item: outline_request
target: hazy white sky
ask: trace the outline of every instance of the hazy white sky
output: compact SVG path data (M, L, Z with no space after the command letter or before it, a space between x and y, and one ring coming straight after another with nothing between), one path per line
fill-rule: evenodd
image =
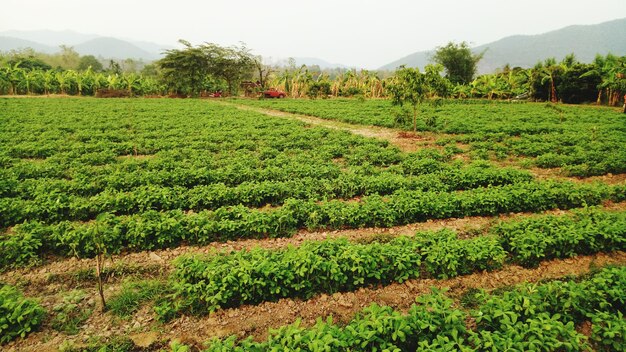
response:
M171 45L181 38L196 44L206 41L227 45L244 42L258 54L275 57L316 57L335 63L368 68L376 68L413 52L431 49L451 41L467 41L474 45L484 44L512 34L537 34L574 24L594 24L614 19L626 17L626 2L622 0L448 0L415 1L405 0L318 0L314 1L260 0L219 1L207 0L171 0L165 1L125 0L1 0L0 30L35 30L39 29L66 30L142 40Z

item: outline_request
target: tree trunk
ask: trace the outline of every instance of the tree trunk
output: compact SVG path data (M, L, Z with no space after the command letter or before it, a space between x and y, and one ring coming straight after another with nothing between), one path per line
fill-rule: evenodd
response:
M416 128L417 112L417 106L413 106L413 131L416 132Z
M551 101L552 103L556 103L557 101L556 92L554 84L554 80L552 78L551 81Z
M106 303L103 291L102 272L102 268L104 260L104 257L102 253L98 253L96 257L96 272L98 284L98 290L101 301L102 306L101 308L101 312L105 312L107 310Z

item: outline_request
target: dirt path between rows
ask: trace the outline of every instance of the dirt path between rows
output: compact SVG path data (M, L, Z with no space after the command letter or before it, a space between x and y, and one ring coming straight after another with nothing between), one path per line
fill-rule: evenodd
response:
M384 140L397 147L403 152L409 153L414 152L422 148L432 148L441 149L443 148L435 144L437 138L446 136L446 134L437 134L430 132L409 132L388 128L373 126L361 126L338 121L325 119L313 116L293 113L267 108L244 105L231 102L219 101L218 104L230 106L246 111L252 111L275 117L295 119L312 125L347 131L357 135ZM511 160L507 162L494 162L498 165L505 167L513 167L529 171L534 176L539 179L551 179L564 180L578 182L592 182L599 181L610 185L619 184L626 182L626 174L612 174L583 178L565 176L561 174L561 170L557 168L546 169L535 167L525 169L519 166L518 160ZM470 161L467 155L463 154L455 156L466 161ZM467 151L468 145L461 145L462 150Z
M102 315L94 312L77 335L69 336L49 328L7 345L10 350L53 350L67 338L79 345L95 336L105 337L116 336L150 337L154 341L161 340L182 339L197 345L215 336L235 334L261 339L267 336L268 329L292 323L300 317L305 325L312 325L316 318L333 315L335 321L346 322L352 318L355 313L373 302L392 306L401 310L408 309L416 296L428 292L430 287L451 288L451 295L458 295L470 288L491 289L527 281L531 282L563 276L585 274L591 267L612 264L626 265L626 253L619 252L611 254L601 254L547 262L535 269L526 269L516 266L508 266L497 272L475 274L448 280L411 280L402 284L392 284L384 287L362 288L356 291L329 295L322 294L310 300L284 299L277 302L268 302L255 306L246 306L218 311L206 317L185 316L165 325L156 323L150 306L145 306L130 321L120 320L109 313ZM134 253L116 256L106 262L108 267L116 266L134 269L137 277L144 278L156 277L165 280L173 269L172 260L182 254L207 253L213 250L238 250L256 247L271 248L281 248L290 245L298 245L306 240L345 237L356 241L380 235L387 236L410 235L418 231L449 228L470 236L478 235L499 221L533 215L529 213L516 213L490 217L470 217L458 219L432 220L425 222L383 229L375 228L312 232L302 231L290 238L233 241L198 247L185 246L173 249ZM51 262L37 268L15 270L0 275L0 281L16 285L28 296L40 297L43 307L50 311L59 303L64 293L80 287L86 292L95 293L95 282L76 282L76 272L94 269L94 259L54 258ZM119 292L124 275L112 278L106 285L106 296L110 297ZM626 202L605 204L606 209L618 211L626 210ZM569 213L563 210L551 210L543 213L557 215Z
M366 137L381 139L389 142L404 152L414 152L418 150L418 143L421 141L428 141L433 137L423 136L419 134L408 134L402 131L388 128L373 126L361 126L307 115L291 113L272 109L244 105L223 101L218 102L224 105L232 106L245 111L252 111L275 117L294 119L304 122L311 125L320 126L338 130L348 131L354 134Z
M224 251L228 252L255 248L278 249L290 246L299 246L303 241L321 240L335 238L346 238L352 241L363 241L377 236L394 237L404 235L410 236L419 231L434 231L446 228L456 231L462 237L474 236L485 232L492 226L499 222L542 214L547 215L565 215L572 211L556 209L537 213L511 213L494 216L482 216L429 220L425 222L384 228L371 228L319 231L301 230L292 237L236 240L224 242L214 242L204 246L182 246L168 249L112 255L105 263L105 268L128 268L132 271L147 272L154 276L167 276L173 269L172 260L184 254L205 254L215 251ZM95 259L85 259L50 257L45 264L34 268L22 268L0 274L0 282L21 286L24 293L31 296L39 296L56 293L63 290L71 290L76 283L68 279L78 272L95 269ZM603 205L603 209L613 211L626 211L626 202L616 203L608 202ZM122 278L113 278L114 281Z
M263 340L267 338L269 330L293 323L300 318L302 326L312 326L318 318L332 316L335 323L343 324L349 322L357 312L373 303L390 306L399 311L406 312L414 302L415 297L430 292L431 288L447 289L449 296L458 298L469 289L481 288L487 291L527 282L531 283L568 276L576 276L586 274L594 269L610 265L626 265L626 252L615 252L542 262L538 268L529 269L513 265L506 266L498 271L477 273L445 280L427 279L415 279L400 283L395 283L385 286L362 288L352 292L318 295L309 300L289 299L282 299L276 302L267 302L257 305L247 305L236 308L220 310L203 317L184 316L164 325L155 322L150 307L144 307L130 321L121 321L108 313L103 315L96 313L90 317L77 335L70 336L48 329L30 334L26 339L15 341L5 346L8 351L56 351L63 342L69 341L76 346L81 346L95 337L129 336L137 344L146 343L145 347L152 345L158 351L163 344L158 342L177 340L201 348L205 342L215 337L223 337L235 334L241 337L251 336L256 340Z

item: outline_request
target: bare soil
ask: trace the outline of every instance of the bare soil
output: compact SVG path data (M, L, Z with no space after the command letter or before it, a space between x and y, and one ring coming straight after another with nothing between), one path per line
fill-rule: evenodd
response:
M399 132L398 130L373 126L362 126L350 124L342 122L329 120L307 115L290 113L272 109L255 107L225 102L220 103L236 107L242 110L259 112L269 116L294 119L304 122L311 125L327 127L332 129L343 130L366 137L386 140L404 152L414 152L418 150L417 142L426 139L419 135L413 136L409 136L404 132Z
M282 299L276 302L266 302L259 305L247 305L236 308L219 310L206 316L184 316L166 324L156 322L149 306L144 307L129 320L120 320L109 313L101 314L97 310L84 324L78 334L71 336L49 329L33 333L25 339L19 339L4 346L7 351L54 351L66 340L77 346L84 345L96 336L104 339L114 336L128 336L139 346L148 348L154 345L161 346L164 341L179 340L200 347L202 343L214 337L223 337L231 335L250 336L257 340L265 340L270 329L293 323L300 318L302 326L312 326L318 318L333 317L333 321L342 324L351 320L357 312L373 303L390 306L404 312L408 310L417 296L430 292L432 287L448 290L448 295L458 298L469 289L483 289L487 291L518 284L586 274L595 268L611 265L626 265L626 252L616 252L542 262L538 268L529 269L513 265L507 266L500 270L491 272L482 272L446 280L416 279L384 286L362 288L352 292L318 295L308 300ZM41 304L49 310L59 298L45 295ZM120 288L111 285L105 293L110 296ZM89 303L99 305L93 301Z

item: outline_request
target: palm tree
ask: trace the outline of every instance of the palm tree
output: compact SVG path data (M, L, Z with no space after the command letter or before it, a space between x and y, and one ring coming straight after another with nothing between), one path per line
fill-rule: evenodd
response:
M619 102L622 93L626 92L626 57L618 57L608 53L606 57L602 57L601 55L597 55L594 60L594 70L587 72L580 77L596 74L600 76L602 81L598 86L598 94L597 103L600 104L602 100L603 92L606 97L608 105L614 105Z
M558 67L554 58L550 58L545 60L543 68L543 71L541 71L542 76L541 83L544 84L548 81L550 82L550 87L549 100L553 103L557 103L557 97L555 83L556 74Z

